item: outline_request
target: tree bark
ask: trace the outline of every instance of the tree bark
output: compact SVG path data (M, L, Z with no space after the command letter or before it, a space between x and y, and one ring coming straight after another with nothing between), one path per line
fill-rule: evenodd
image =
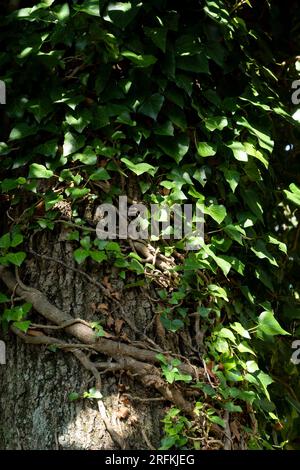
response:
M80 363L71 352L59 350L55 352L44 346L25 344L10 331L4 338L6 345L6 365L0 365L0 449L118 449L120 444L112 437L98 409L96 400L86 399L70 401L68 397L72 391L81 395L94 386L94 378ZM118 295L127 319L134 325L135 332L119 317L116 305L107 301L98 287L89 282L79 273L65 267L54 261L32 256L26 263L21 273L23 282L43 292L51 303L74 318L81 318L89 322L94 321L103 323L105 331L108 325L111 333L120 335L123 339L139 340L137 332L143 334L155 315L153 305L143 290L125 289L116 271L108 265L104 267L93 262L80 267L94 279L100 281L104 279L110 284L109 288ZM148 401L144 399L159 397L152 389L146 389L127 373L120 371L108 371L102 377L102 389L103 401L111 427L118 435L125 449L145 449L159 446L161 430L161 421L166 403L162 400ZM76 267L73 257L71 243L66 242L63 231L58 234L45 235L35 234L34 249L41 254L59 259L71 267ZM44 319L36 313L32 313L35 323L45 323ZM92 355L92 359L105 362L109 361L109 357ZM67 335L62 332L55 334L59 339L68 340Z

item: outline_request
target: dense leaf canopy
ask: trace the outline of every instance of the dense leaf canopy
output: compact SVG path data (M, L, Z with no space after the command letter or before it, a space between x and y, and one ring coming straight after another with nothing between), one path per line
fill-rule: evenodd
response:
M179 275L174 285L160 288L162 325L175 334L194 327L193 315L199 318L202 335L200 350L212 382L195 382L179 373L176 361L171 366L161 357L162 373L167 381L186 382L202 391L195 404L196 414L204 413L210 423L224 427L224 409L235 417L247 432L249 448L299 447L300 404L299 387L299 366L291 361L293 341L300 337L299 271L299 219L300 191L297 108L291 101L292 85L300 69L297 47L300 20L296 2L292 2L289 13L281 2L269 1L189 0L185 2L157 0L117 2L104 0L64 1L45 0L41 2L8 2L7 10L0 20L1 49L0 53L1 79L6 83L7 103L1 106L0 154L1 200L6 211L18 209L19 217L13 221L5 217L5 232L0 240L1 264L21 266L30 256L26 242L35 230L56 230L62 207L70 207L72 224L87 226L83 208L88 204L115 201L132 175L136 177L144 203L205 205L205 245L198 251L185 251L183 241L160 246L167 256L175 250L183 256L176 269ZM117 243L96 241L87 231L74 229L71 233L75 260L83 266L88 258L99 263L114 263L124 281L129 271L135 273L138 286L149 282L144 275L145 267L137 255L128 257ZM181 410L172 407L164 421L163 448L193 446L187 435L197 434ZM11 308L3 290L3 323L16 322L16 326L26 331L31 323L27 305Z

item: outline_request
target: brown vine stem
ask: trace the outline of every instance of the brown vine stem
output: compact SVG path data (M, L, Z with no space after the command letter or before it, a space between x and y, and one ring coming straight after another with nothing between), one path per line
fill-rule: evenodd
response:
M100 353L110 357L122 364L124 370L126 370L137 376L142 383L147 387L153 386L157 391L169 401L173 403L187 414L193 415L193 405L185 399L180 389L175 385L171 385L166 383L161 376L160 371L155 365L159 363L156 353L148 350L136 348L136 347L104 338L98 338L95 342L95 333L92 328L84 324L78 322L66 327L65 331L79 340L82 344L91 348ZM74 320L70 314L62 311L50 303L44 294L35 288L25 286L20 284L9 270L5 266L0 266L0 278L12 292L15 289L16 294L32 304L33 308L46 319L56 325L60 326L65 323ZM195 377L195 370L187 364L183 364L179 367L183 373L187 373ZM58 343L55 339L51 343ZM202 375L199 369L198 374Z

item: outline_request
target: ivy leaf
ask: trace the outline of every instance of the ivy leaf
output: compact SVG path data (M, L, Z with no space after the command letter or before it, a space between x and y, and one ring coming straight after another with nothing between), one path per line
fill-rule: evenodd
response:
M98 251L90 250L89 253L90 257L95 261L99 263L101 263L103 260L107 260L107 255L102 251Z
M233 142L229 144L226 145L232 150L234 156L238 161L247 162L248 160L248 155L243 144L240 142Z
M3 192L8 192L16 188L20 185L24 185L26 183L26 179L22 177L18 177L20 178L12 179L4 179L1 183L1 188Z
M228 126L228 121L226 117L224 116L214 116L216 117L211 117L205 118L204 123L206 128L210 131L215 131L216 129L221 131L226 127Z
M11 247L15 247L22 243L23 241L23 235L19 233L17 233L12 236L12 240L10 245Z
M146 36L150 38L155 45L165 53L166 49L167 29L162 27L158 28L154 28L144 27L144 31Z
M13 322L13 326L22 331L26 333L28 330L31 324L31 321L20 321L16 322Z
M8 298L5 294L1 293L0 294L0 304L3 303L10 302L10 298Z
M257 279L259 279L266 287L272 291L274 291L274 287L271 280L270 276L260 267L256 267L255 271L255 275Z
M0 248L4 249L8 249L11 245L10 233L5 233L0 239Z
M198 142L197 147L198 154L202 157L206 157L213 156L216 154L217 149L217 145L213 143L203 142Z
M239 335L245 338L250 339L250 335L248 331L238 322L234 322L231 326L231 328L235 330Z
M211 421L211 422L219 425L224 428L226 427L225 421L223 419L216 415L212 415L214 416L208 416L209 421Z
M248 189L241 191L243 198L245 202L249 207L250 209L262 223L263 219L263 207L261 202L258 196L257 192L251 189Z
M156 139L158 145L166 154L174 159L176 163L180 163L183 158L189 150L189 137L184 133L177 136L172 137L162 136L157 136Z
M77 248L73 253L74 258L78 264L82 264L89 255L90 254L89 250L88 250L81 248Z
M95 152L89 147L87 147L81 152L83 153L77 153L72 156L72 160L75 161L79 160L81 162L86 165L95 165L97 162L97 156Z
M69 402L70 400L71 402L74 401L78 400L80 397L80 395L76 392L70 392L68 395Z
M29 136L32 135L36 134L37 130L36 127L34 127L30 126L25 123L21 123L19 124L13 128L9 136L9 139L13 141L14 140L19 140Z
M231 224L224 227L224 230L229 236L231 238L241 245L243 245L243 237L247 237L246 236L245 230L238 225L235 225Z
M227 302L229 302L226 291L221 287L217 285L213 284L211 284L207 286L207 287L211 295L222 298Z
M147 163L138 163L136 164L124 157L120 159L132 172L139 176L144 173L149 173L153 177L156 171L156 168L151 165Z
M226 209L223 205L216 205L212 204L212 205L208 207L204 207L204 213L210 215L219 225L224 220L227 214Z
M298 188L293 182L289 187L290 191L286 190L283 191L289 201L293 203L298 206L300 206L300 188Z
M87 195L90 191L88 188L67 188L65 191L68 196L72 196L70 197L74 200L82 198Z
M225 178L231 189L233 193L234 193L239 183L240 178L240 174L238 171L225 168L224 169L220 169L223 171Z
M89 179L93 181L105 181L110 179L111 177L107 171L106 172L105 168L98 168L97 170L90 175Z
M99 17L100 13L99 0L84 0L84 2L78 5L79 4L75 4L71 7L78 11L86 13L86 14Z
M155 56L151 55L147 55L137 54L131 51L125 51L121 53L122 56L128 59L133 63L139 67L141 67L145 68L150 66L156 63L157 59Z
M259 333L263 333L268 336L283 335L291 335L287 331L283 329L275 318L273 312L269 310L262 312L258 318L258 325L257 332Z
M204 52L192 55L183 55L177 58L176 61L177 68L190 72L201 73L210 74L209 69L208 60L204 53L202 53Z
M76 136L70 132L66 132L65 136L64 137L63 152L63 156L65 157L73 153L74 153L84 145L85 140L83 136L81 135Z
M251 247L251 250L258 258L263 259L268 259L269 262L273 265L277 267L278 267L278 264L274 257L269 253L264 242L261 240L257 240L257 241L254 247Z
M258 140L261 147L267 150L271 153L273 150L274 145L274 141L271 139L269 135L264 132L260 130L252 124L251 125L243 115L237 122L237 124L248 129Z
M5 256L8 261L13 264L20 267L26 257L26 253L24 252L18 252L14 253L7 253L6 256Z
M148 116L154 120L156 120L157 116L161 109L164 102L164 97L158 93L156 93L146 99L140 107L138 111L143 114L147 116Z
M28 177L31 178L39 178L48 179L52 177L53 175L53 171L51 170L49 170L44 166L40 164L34 163L30 165L29 173Z

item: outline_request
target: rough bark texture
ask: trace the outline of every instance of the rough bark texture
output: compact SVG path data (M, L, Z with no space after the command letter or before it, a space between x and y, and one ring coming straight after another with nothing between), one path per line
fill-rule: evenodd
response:
M71 391L81 393L94 386L94 378L82 366L70 352L52 352L44 347L24 344L10 332L5 338L7 349L6 365L0 365L0 449L117 449L118 445L112 439L105 426L94 400L84 399L73 402L69 402L68 395ZM88 321L98 321L105 316L105 320L114 321L114 329L119 316L115 305L109 305L97 287L89 283L79 274L52 261L32 257L21 272L23 280L26 284L41 290L52 303L75 318L79 317ZM120 411L124 405L122 398L123 392L144 398L148 392L151 397L151 390L147 391L132 378L122 372L110 373L102 375L102 392L107 413L112 426L122 439L126 449L148 449L150 444L157 448L160 440L160 423L164 410L164 402L140 402L131 399L126 404L130 414L123 420ZM100 282L106 275L115 290L119 292L124 310L129 319L142 334L153 318L154 310L148 298L140 291L130 289L124 290L123 285L116 273L107 266L108 272L104 272L96 263L84 265L87 273ZM65 241L63 232L58 236L52 236L51 239L36 234L33 248L40 253L60 259L70 266L75 267L71 244ZM124 324L120 323L121 334L133 339L140 339ZM102 303L108 304L107 313L98 306ZM43 319L36 315L35 321L43 324ZM103 356L99 360L109 360ZM59 337L67 338L60 333Z

